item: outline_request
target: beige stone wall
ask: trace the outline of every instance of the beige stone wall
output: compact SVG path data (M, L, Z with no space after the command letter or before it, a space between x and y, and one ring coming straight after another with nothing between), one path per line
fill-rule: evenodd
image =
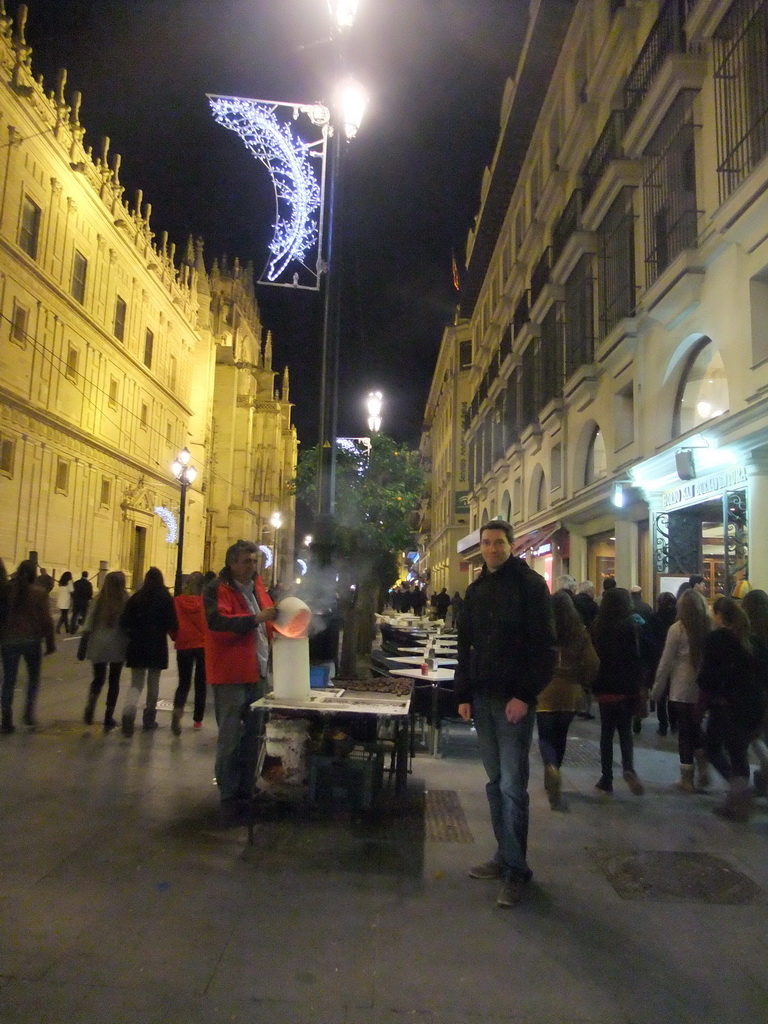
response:
M96 156L84 148L77 93L67 98L63 77L51 96L33 77L22 30L13 42L9 28L0 34L0 137L6 145L0 151L0 483L0 555L10 567L34 550L48 571L96 572L101 565L126 570L130 584L151 565L158 565L172 584L178 550L158 509L178 521L180 492L169 467L181 447L188 447L199 475L187 495L184 571L221 565L219 537L260 536L261 505L247 481L254 441L252 426L240 405L260 395L266 420L278 425L269 484L276 499L286 466L295 465L296 443L288 404L276 401L272 373L259 354L262 327L249 276L238 267L207 275L200 244L179 260L164 234L157 243L150 227L151 209L140 194L127 203L119 177L120 158L110 158L106 140ZM220 380L217 354L233 334L233 316L240 368L228 367L237 379L227 405L227 380Z

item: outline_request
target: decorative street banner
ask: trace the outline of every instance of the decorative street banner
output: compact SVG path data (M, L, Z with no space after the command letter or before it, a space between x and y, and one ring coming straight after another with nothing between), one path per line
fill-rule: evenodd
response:
M321 250L322 246L326 159L329 112L323 105L281 102L208 95L215 121L240 135L247 149L269 170L275 194L275 220L269 258L258 283L318 290L324 268Z

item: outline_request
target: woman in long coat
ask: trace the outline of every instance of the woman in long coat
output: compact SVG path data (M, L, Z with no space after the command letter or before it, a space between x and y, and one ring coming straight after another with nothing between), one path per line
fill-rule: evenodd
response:
M120 624L128 635L126 662L132 673L131 685L123 706L121 726L124 736L133 736L137 705L145 684L148 689L143 715L143 727L147 732L156 728L156 709L161 671L168 666L168 636L178 629L178 625L173 599L165 586L162 573L157 567L150 567L140 588L130 597L120 618Z
M84 713L84 721L88 726L93 723L96 702L108 676L108 682L104 723L104 731L108 732L117 725L114 715L118 697L121 673L126 658L127 636L119 621L128 600L125 574L114 570L106 575L101 591L87 613L83 631L86 638L85 657L93 663L93 676Z

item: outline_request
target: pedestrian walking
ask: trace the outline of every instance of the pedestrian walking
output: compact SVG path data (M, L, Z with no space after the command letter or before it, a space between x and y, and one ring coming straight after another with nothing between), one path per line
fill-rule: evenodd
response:
M119 694L121 672L126 658L128 635L119 622L128 600L125 573L114 571L107 574L100 592L87 614L81 639L82 655L93 663L93 676L83 717L86 725L93 724L96 703L106 680L107 688L104 722L104 731L109 732L118 725L114 716Z
M555 663L556 640L551 602L545 581L521 559L512 555L513 532L510 523L494 519L480 528L480 548L485 568L468 588L458 624L456 669L454 687L460 717L465 721L473 720L488 781L486 789L497 848L491 860L470 869L471 878L503 881L496 905L509 908L523 900L532 874L527 862L529 755L535 718L536 698L549 680Z
M552 810L561 809L561 769L566 750L568 732L579 701L585 690L590 688L599 668L599 661L588 632L581 619L568 589L562 588L553 593L552 600L557 641L557 658L551 679L538 698L536 716L539 749L544 767L544 784Z
M657 671L664 649L669 629L677 617L677 600L672 592L662 592L657 596L656 607L647 624L647 646L649 662L649 678L655 682ZM677 726L674 708L669 706L669 679L666 687L654 687L653 701L655 705L658 724L657 732L659 736L666 736L669 731L676 732Z
M178 685L174 695L171 727L174 735L181 735L181 723L190 689L194 677L193 729L201 728L206 706L205 641L206 625L202 594L204 576L201 572L193 572L187 577L181 594L173 598L179 628L171 635L175 642L178 673Z
M678 742L681 776L679 786L684 793L695 793L696 783L703 790L709 783L709 775L703 749L703 740L700 727L699 691L697 678L702 665L706 638L712 627L706 602L703 596L692 587L682 593L677 603L677 620L669 627L664 647L655 675L651 696L658 703L666 699L667 694L677 722ZM699 779L694 780L695 764L699 766Z
M70 623L69 619L72 603L73 585L71 571L65 571L60 578L56 592L56 606L59 613L59 617L56 624L55 631L57 636L63 627L65 633L69 633L70 629Z
M123 705L121 723L123 735L129 737L133 735L138 702L146 682L147 690L142 729L149 732L157 727L156 714L160 674L168 665L168 636L178 628L173 599L165 586L162 571L152 566L147 572L142 586L128 600L119 622L128 635L126 662L132 673L131 685Z
M633 609L629 592L625 588L613 587L604 590L598 613L593 624L592 635L596 652L600 660L600 667L593 685L593 691L598 703L601 727L600 740L601 776L595 788L604 795L613 794L613 737L618 732L621 755L623 778L634 795L640 796L645 791L634 769L633 753L632 720L643 676L643 669L637 625L632 621Z
M761 589L757 589L747 592L741 602L741 606L750 621L750 637L757 662L759 676L766 698L766 711L761 726L751 744L751 749L758 760L760 766L755 772L753 778L754 791L758 795L765 796L768 792L768 593Z
M259 552L257 545L249 540L239 540L226 551L226 563L217 578L205 587L203 594L207 628L205 636L207 677L212 686L218 731L215 773L221 804L222 819L226 825L236 821L243 801L251 801L258 755L257 717L251 710L251 704L265 693L269 654L269 623L277 614L257 569Z
M36 728L36 701L39 688L44 644L46 654L55 653L54 627L47 594L40 588L35 586L36 567L32 561L26 560L20 563L13 579L9 582L0 576L2 620L0 624L0 653L2 658L3 676L0 698L0 730L6 734L15 732L13 721L13 703L19 664L23 657L26 664L28 679L23 723L30 728Z
M80 624L85 621L90 603L93 597L93 586L89 580L87 571L83 571L80 578L73 582L72 597L72 606L70 628L72 634L76 633Z
M758 733L765 711L765 696L750 636L750 621L737 600L723 595L715 601L712 611L716 628L707 635L698 683L707 715L704 742L707 759L730 786L724 804L715 807L715 812L730 819L746 823L752 812L748 750L751 741Z

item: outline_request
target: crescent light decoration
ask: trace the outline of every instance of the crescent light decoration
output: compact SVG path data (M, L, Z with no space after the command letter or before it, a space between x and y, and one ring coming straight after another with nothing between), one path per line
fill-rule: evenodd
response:
M268 170L274 188L276 213L268 259L261 283L317 289L322 268L320 254L329 110L318 103L314 105L255 100L236 97L208 96L215 121L240 135L246 147Z

